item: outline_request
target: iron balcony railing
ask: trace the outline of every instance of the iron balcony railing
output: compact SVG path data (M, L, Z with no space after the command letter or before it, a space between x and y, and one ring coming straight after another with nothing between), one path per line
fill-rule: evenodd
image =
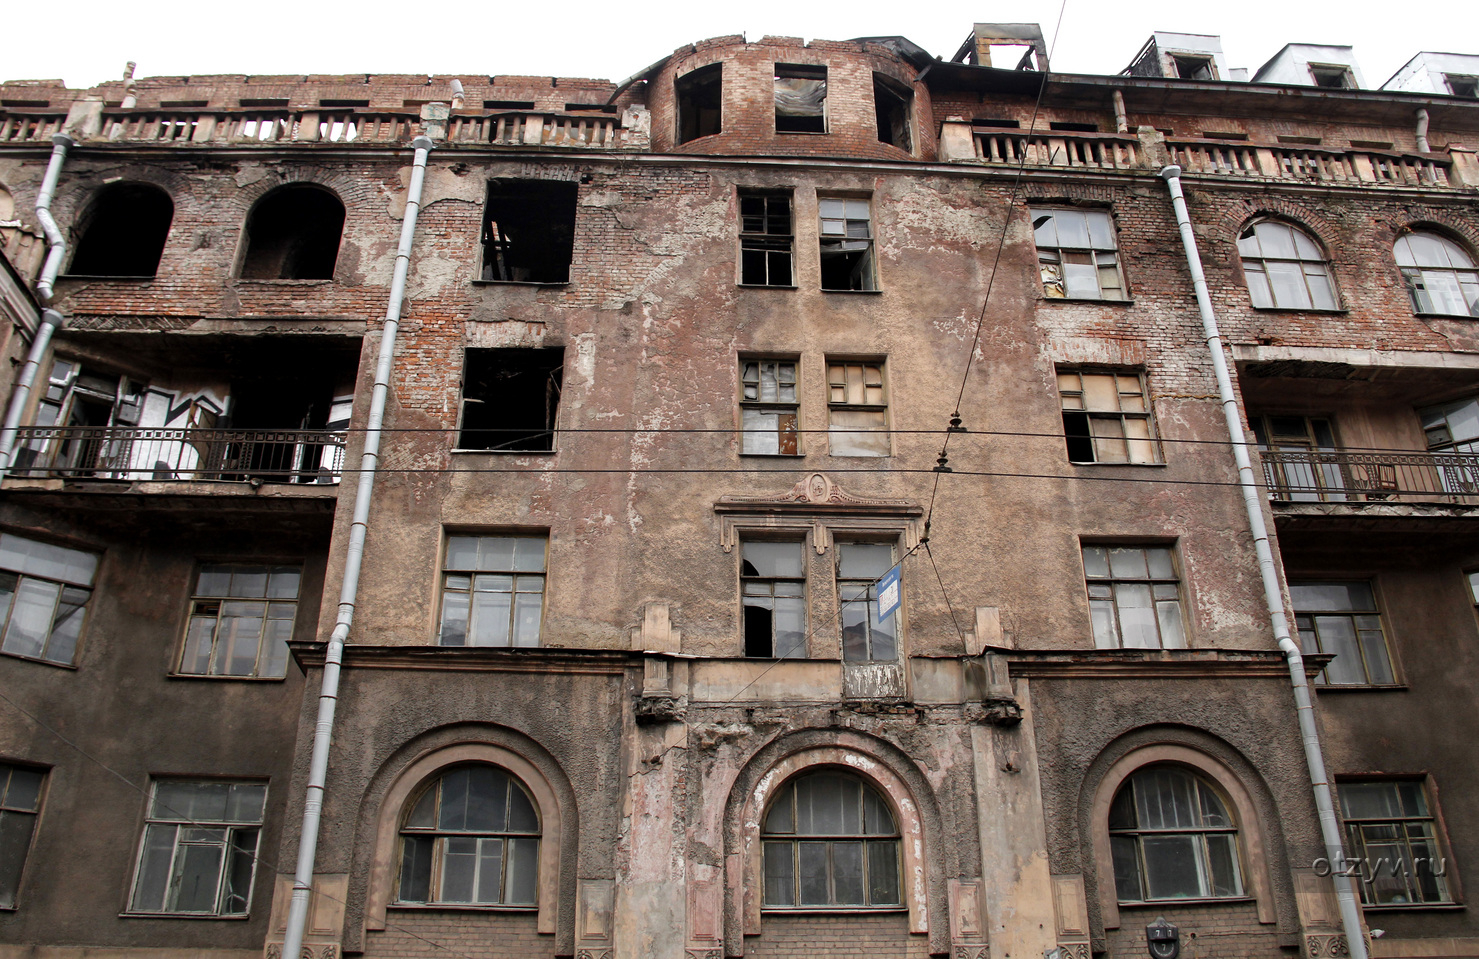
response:
M12 476L135 481L261 481L302 484L336 484L340 479L345 453L345 434L337 432L309 430L251 430L127 427L27 427L19 430Z
M1411 503L1479 505L1479 452L1407 452L1376 450L1354 451L1334 450L1260 450L1269 497L1276 502L1378 503Z

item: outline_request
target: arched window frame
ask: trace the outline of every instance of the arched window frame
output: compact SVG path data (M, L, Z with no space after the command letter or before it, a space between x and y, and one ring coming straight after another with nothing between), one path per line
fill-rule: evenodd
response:
M1242 855L1244 895L1255 900L1259 923L1270 924L1277 922L1277 917L1265 838L1251 794L1231 770L1213 758L1192 748L1170 744L1157 744L1136 749L1113 763L1097 786L1090 811L1096 882L1101 916L1105 928L1117 928L1121 925L1108 822L1112 800L1131 776L1151 765L1179 765L1208 780L1221 794L1220 798L1229 806L1237 825L1238 843ZM1165 908L1175 908L1173 900L1150 903Z
M335 279L344 247L345 231L349 224L349 209L340 193L328 185L310 180L292 180L285 182L277 183L255 197L251 202L243 219L233 276L251 282L281 282L287 279L292 282L331 282ZM333 199L343 214L340 224L335 245L334 261L328 277L310 278L303 280L293 280L281 277L248 277L244 275L248 267L253 245L253 225L264 206L285 193L308 190L317 191Z
M538 767L517 753L497 745L464 743L444 748L418 758L402 771L383 798L377 823L374 858L371 864L365 919L366 930L385 930L388 908L478 910L482 911L505 910L516 907L437 903L426 904L398 904L400 830L412 802L420 797L426 785L458 766L481 764L496 766L519 781L533 800L541 822L536 910L538 933L556 933L563 825L563 818L557 792Z
M1324 245L1317 236L1301 224L1276 217L1262 216L1249 221L1239 231L1236 243L1251 302L1255 309L1310 311L1337 311L1342 309L1340 292L1336 284L1332 262ZM1280 302L1268 268L1269 263L1296 265L1309 301L1309 305ZM1266 225L1284 228L1291 233L1292 256L1282 256L1265 250L1257 234L1258 228ZM1318 303L1314 281L1323 277L1330 300L1329 306ZM1254 275L1263 276L1263 289L1267 290L1268 301L1260 304ZM1250 254L1243 246L1250 230L1254 233L1253 241L1258 245L1257 255ZM1308 249L1302 249L1301 240L1308 244Z
M173 216L176 211L174 197L162 185L144 180L121 180L103 185L88 196L75 223L72 251L65 276L97 276L126 279L151 279L157 276L159 267L173 227ZM97 217L100 212L106 212L109 195L121 193L126 190L133 190L156 195L157 201L168 205L168 215L164 220L162 236L150 237L149 249L157 238L159 252L148 273L78 273L77 268L78 255L83 253L88 236L97 224Z
M1415 313L1426 315L1479 317L1479 264L1471 246L1457 238L1439 230L1426 227L1404 229L1394 242L1393 255ZM1451 255L1448 266L1403 264L1400 248L1415 235L1439 241L1449 252L1457 252L1467 261L1467 265L1453 265ZM1427 276L1451 278L1461 299L1468 307L1467 312L1455 312L1437 309L1431 297ZM1428 298L1428 308L1423 308L1422 297Z

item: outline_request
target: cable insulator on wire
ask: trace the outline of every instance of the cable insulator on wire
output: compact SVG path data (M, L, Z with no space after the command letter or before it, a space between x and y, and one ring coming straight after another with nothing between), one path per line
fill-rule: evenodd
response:
M949 460L946 452L943 448L940 454L937 458L937 466L933 468L933 472L946 473L954 472L948 465Z
M957 433L963 433L968 432L962 424L963 421L958 409L953 414L949 421L949 426L946 432Z

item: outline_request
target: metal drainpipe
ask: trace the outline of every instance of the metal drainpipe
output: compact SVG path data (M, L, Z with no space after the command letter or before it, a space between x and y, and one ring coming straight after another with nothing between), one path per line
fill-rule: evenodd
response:
M327 645L300 838L300 844L282 956L300 956L309 908L329 754L334 723L344 645L354 616L371 499L374 485L394 350L415 230L421 204L427 158L435 143L424 134L412 140L415 154L381 342L345 562L337 622Z
M1429 125L1429 115L1427 109L1417 109L1415 116L1415 138L1418 151L1425 153L1430 152L1430 146L1428 137Z
M63 314L51 307L55 281L66 253L66 241L50 212L50 206L68 151L76 142L62 133L52 137L53 151L36 202L36 214L50 247L36 286L36 291L44 308L27 356L17 381L0 435L0 481L4 478L10 466L19 426L27 405L39 367L54 333L64 322Z
M1231 439L1243 498L1253 538L1263 589L1276 640L1288 663L1300 730L1327 858L1331 865L1339 909L1351 959L1368 959L1358 905L1350 877L1344 874L1345 859L1340 829L1335 813L1301 651L1291 637L1263 512L1263 497L1253 471L1213 309L1180 182L1181 167L1170 164L1160 171L1169 188L1217 381L1220 399Z

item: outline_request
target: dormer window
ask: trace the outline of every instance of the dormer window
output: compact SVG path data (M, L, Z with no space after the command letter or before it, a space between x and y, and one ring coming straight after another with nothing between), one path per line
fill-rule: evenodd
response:
M774 96L776 133L827 133L826 105L827 85L827 67L820 66L775 64Z
M1214 61L1211 57L1202 56L1174 55L1172 58L1176 72L1176 76L1181 79L1196 80L1216 80Z
M1463 97L1472 99L1479 98L1479 77L1451 74L1445 74L1444 78L1450 94L1454 96Z
M1341 64L1312 64L1308 66L1315 85L1322 88L1337 89L1354 89L1356 85L1349 67Z

